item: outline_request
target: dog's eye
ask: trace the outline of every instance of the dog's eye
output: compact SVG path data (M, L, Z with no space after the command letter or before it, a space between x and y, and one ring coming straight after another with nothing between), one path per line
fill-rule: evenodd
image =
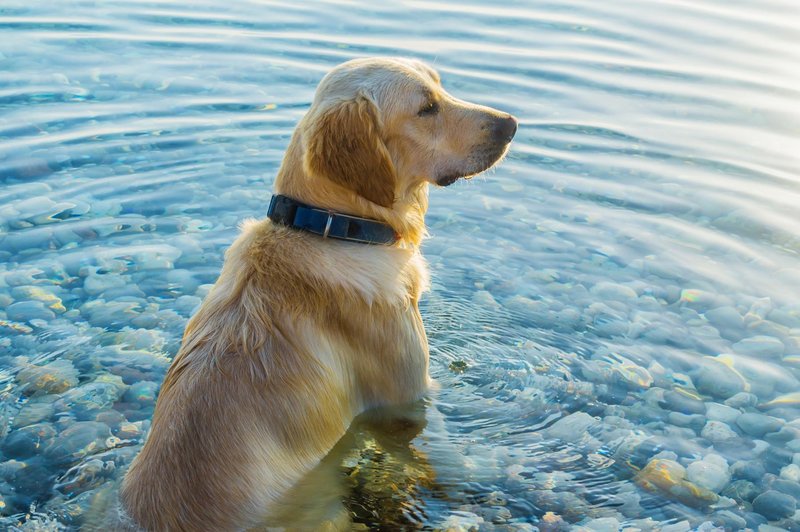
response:
M440 108L438 102L433 101L428 103L418 112L418 116L422 117L426 116L430 116L434 115L438 113Z

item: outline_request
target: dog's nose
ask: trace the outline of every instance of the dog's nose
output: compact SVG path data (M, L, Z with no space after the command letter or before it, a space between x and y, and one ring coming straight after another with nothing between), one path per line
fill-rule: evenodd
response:
M511 115L506 115L495 119L493 127L493 136L497 141L506 143L511 141L517 131L518 123L517 119Z

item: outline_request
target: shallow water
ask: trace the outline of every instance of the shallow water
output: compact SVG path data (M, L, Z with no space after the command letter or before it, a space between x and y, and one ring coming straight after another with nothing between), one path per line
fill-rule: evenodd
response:
M506 110L522 119L511 153L501 167L483 177L431 192L430 237L423 246L435 281L422 306L432 348L432 373L442 387L427 404L427 426L392 447L358 428L340 466L351 487L343 499L355 522L387 530L413 527L494 530L671 530L756 527L765 522L788 529L800 529L796 503L800 495L800 214L800 7L794 0L666 2L404 2L369 7L345 3L193 2L191 9L173 0L110 2L5 2L0 7L0 237L1 524L25 528L79 528L92 502L117 479L140 447L163 375L178 346L187 319L218 275L223 255L242 218L264 216L272 181L294 125L304 112L322 75L340 61L367 55L409 55L429 61L441 72L445 87L459 97Z

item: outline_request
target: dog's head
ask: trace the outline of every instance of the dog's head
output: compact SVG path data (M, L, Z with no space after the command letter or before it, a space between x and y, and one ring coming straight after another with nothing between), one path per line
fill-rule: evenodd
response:
M517 129L517 120L507 113L457 99L443 89L437 72L420 61L407 59L372 58L353 60L338 66L321 81L311 108L303 122L301 132L304 151L304 168L312 176L328 179L383 207L390 207L399 199L425 182L448 186L459 178L472 176L489 168L503 157Z

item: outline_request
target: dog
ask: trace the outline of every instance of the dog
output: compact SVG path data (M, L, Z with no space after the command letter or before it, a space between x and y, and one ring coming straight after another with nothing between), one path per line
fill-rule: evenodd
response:
M517 129L517 120L509 114L454 98L442 88L438 73L420 60L394 58L368 58L349 61L331 70L319 84L312 105L295 130L274 184L275 191L266 220L243 222L240 235L226 252L220 277L186 328L182 344L163 382L147 440L125 476L119 495L123 510L139 528L156 531L248 529L264 523L281 498L331 450L357 415L374 408L413 403L430 389L428 344L417 302L428 285L428 271L418 248L424 236L429 184L445 186L489 169L504 156Z

